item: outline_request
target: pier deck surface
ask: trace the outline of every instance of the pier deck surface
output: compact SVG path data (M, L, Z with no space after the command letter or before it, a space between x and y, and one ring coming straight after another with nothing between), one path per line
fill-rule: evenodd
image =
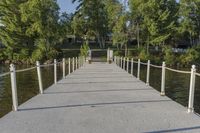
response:
M19 106L19 111L15 112L12 111L0 119L0 133L126 133L149 132L193 132L197 133L200 132L200 117L193 113L188 114L186 108L167 97L160 96L160 93L151 87L147 86L142 82L118 67L114 64L98 63L91 64L85 64L85 66L77 70L62 80L45 90L44 94L40 94L32 98L23 104Z

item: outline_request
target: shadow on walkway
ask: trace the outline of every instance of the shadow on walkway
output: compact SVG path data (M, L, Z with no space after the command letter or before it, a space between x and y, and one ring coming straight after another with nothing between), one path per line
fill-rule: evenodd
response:
M129 91L143 91L147 90L152 91L152 89L148 88L144 89L118 89L104 90L93 90L79 91L74 91L60 92L46 92L43 94L55 94L70 93L88 93L103 92L114 92Z
M82 107L89 107L87 106L92 107L101 106L112 105L116 105L131 104L146 103L151 103L166 102L174 102L171 100L153 100L149 101L134 101L118 102L113 102L97 103L81 104L71 105L55 106L45 107L31 108L23 109L19 109L19 111L24 111L39 110L52 109L67 108Z
M144 132L147 133L165 133L178 132L184 132L182 131L187 132L185 131L190 132L191 130L200 129L200 126L194 126L196 127L191 127L179 128L175 129L163 130L158 131Z

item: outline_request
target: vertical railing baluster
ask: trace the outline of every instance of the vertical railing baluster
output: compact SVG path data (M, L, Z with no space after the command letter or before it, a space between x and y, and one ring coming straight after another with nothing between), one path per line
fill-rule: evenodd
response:
M121 56L121 62L120 65L122 69L123 67L123 58Z
M11 83L12 95L13 109L15 111L19 110L18 109L18 100L17 91L16 76L16 72L14 64L11 64L10 67L10 71Z
M140 59L138 59L138 66L137 75L137 79L140 79Z
M194 106L193 108L194 102L194 96L195 86L195 82L196 74L195 76L196 70L196 68L194 64L191 69L190 85L189 95L188 108L188 113L190 113L194 111Z
M36 61L37 73L38 77L39 87L40 94L43 94L43 90L42 77L41 73L40 62L38 61Z
M66 66L65 67L66 61L65 63L65 58L63 58L63 63L62 61L63 65L63 80L65 77L65 72L66 74L65 70Z
M54 84L57 84L57 62L55 58L54 61Z
M133 57L131 60L131 75L133 75Z
M72 73L71 72L71 61L69 57L68 59L68 74Z
M123 65L123 69L126 70L125 68L125 64L126 58L124 56L124 58L123 62L124 60Z
M149 85L149 81L150 73L150 60L148 60L147 65L147 72L146 81L146 85Z
M78 61L76 56L76 71L78 67Z
M161 86L161 96L165 96L165 73L166 69L165 71L166 65L164 61L162 64L162 73Z
M127 58L127 71L129 74L129 58Z
M73 56L72 61L72 72L74 72L75 65L74 62L75 64L74 58Z

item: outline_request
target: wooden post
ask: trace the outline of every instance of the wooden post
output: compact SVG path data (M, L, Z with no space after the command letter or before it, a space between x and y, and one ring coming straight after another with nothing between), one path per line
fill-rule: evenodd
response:
M127 71L129 74L129 58L127 58Z
M163 62L162 67L162 73L161 86L161 96L165 96L165 69L166 65L165 62Z
M133 76L133 57L131 60L131 73Z
M65 58L63 58L63 80L65 77L65 72L66 74L65 70L66 66L65 67L66 61L65 63Z
M140 59L138 59L138 68L137 75L137 79L140 79Z
M38 60L36 63L37 68L37 72L39 85L40 94L43 94L43 89L42 78L41 73L40 64Z
M55 58L54 61L54 83L57 84L57 62Z
M11 64L10 67L10 71L11 83L12 95L13 109L15 111L19 110L18 109L18 101L17 92L16 77L16 73L14 64Z
M188 109L188 113L190 113L194 111L194 106L193 108L194 100L194 96L195 86L195 82L196 74L195 76L196 70L196 69L195 65L192 65L191 72L190 85L189 96Z
M150 73L150 60L148 60L147 67L147 72L146 81L146 85L149 85L149 81Z

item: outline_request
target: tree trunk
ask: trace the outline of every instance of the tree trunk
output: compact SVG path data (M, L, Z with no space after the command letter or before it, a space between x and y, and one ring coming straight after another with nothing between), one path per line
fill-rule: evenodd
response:
M125 57L127 57L127 44L125 44Z

